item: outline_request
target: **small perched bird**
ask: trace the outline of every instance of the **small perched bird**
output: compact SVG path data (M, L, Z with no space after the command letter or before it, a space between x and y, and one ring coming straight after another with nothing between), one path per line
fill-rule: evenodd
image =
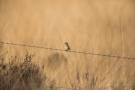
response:
M63 43L65 44L65 51L69 51L70 49L70 48L67 42Z

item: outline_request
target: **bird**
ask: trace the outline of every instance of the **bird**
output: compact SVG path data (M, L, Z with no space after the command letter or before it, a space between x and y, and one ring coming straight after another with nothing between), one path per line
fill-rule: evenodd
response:
M70 49L69 45L66 41L64 44L65 44L65 51L69 51Z

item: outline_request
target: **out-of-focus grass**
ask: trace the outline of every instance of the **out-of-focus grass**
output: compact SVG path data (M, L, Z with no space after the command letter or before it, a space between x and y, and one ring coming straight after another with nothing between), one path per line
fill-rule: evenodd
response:
M39 64L33 62L32 60L34 57L34 55L32 55L27 52L24 58L20 60L17 56L11 58L9 62L4 63L5 59L4 56L0 57L0 62L1 60L0 67L0 90L56 90L67 89L70 87L65 87L57 86L56 87L55 82L47 80L47 77L45 73L44 72L44 65L41 67L40 68ZM83 76L83 77L81 75L77 68L75 78L74 80L70 80L71 87L69 88L75 90L79 89L83 90L83 89L87 90L92 89L95 87L96 81L95 77L86 70L86 71ZM63 55L61 58L59 54L55 54L48 58L49 61L52 66L51 65L51 69L52 67L57 69L57 67L53 67L55 63L54 64L54 60L60 60L58 59L59 57L62 61L64 57ZM81 85L80 83L80 79L83 78L83 83L84 82L86 83L85 85ZM65 61L66 63L66 58Z
M0 60L2 63L0 65L0 90L35 90L42 87L40 86L42 85L44 81L45 82L47 78L45 74L42 73L42 72L44 68L40 68L39 65L33 62L32 59L34 55L30 55L27 53L24 58L21 62L19 62L20 60L16 56L11 60L7 63L4 62L4 57L1 57Z
M0 0L0 41L22 44L41 46L45 47L54 48L64 49L63 44L64 42L68 42L72 50L83 51L104 54L129 57L134 58L135 47L135 24L135 1L133 0L53 0L39 0L41 1L35 0ZM86 77L90 76L95 78L97 76L95 87L100 88L109 87L116 89L115 87L122 88L127 88L135 86L135 80L134 76L135 70L135 61L131 60L112 58L96 56L79 54L73 53L60 52L48 50L23 47L7 45L2 45L0 52L1 53L5 51L10 51L8 55L4 58L6 63L11 56L23 57L23 56L27 50L35 54L33 61L41 67L44 63L44 71L53 85L56 83L56 86L71 87L75 88L79 86L81 88L90 84L85 81L84 77L86 73L86 66L89 73ZM123 35L123 41L122 38L122 33ZM58 53L57 55L54 53ZM56 56L56 58L53 57Z

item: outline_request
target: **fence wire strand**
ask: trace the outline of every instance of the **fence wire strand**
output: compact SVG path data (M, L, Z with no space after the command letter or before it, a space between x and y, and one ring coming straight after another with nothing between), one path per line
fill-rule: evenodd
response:
M23 44L19 44L6 42L0 42L2 44L0 45L5 44L17 46L20 46L34 48L39 48L49 50L54 50L61 51L70 52L82 54L87 54L99 56L108 57L117 58L121 58L126 59L135 60L135 58L126 57L118 56L108 55L102 54L98 54L90 52L86 52L72 51L73 50L67 51L61 49L51 48L50 48L38 46L27 45Z

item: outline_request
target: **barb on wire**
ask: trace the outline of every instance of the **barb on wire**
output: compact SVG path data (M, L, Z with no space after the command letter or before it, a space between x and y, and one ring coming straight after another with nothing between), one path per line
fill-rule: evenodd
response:
M0 48L1 48L3 43L0 43Z
M119 56L115 56L102 54L97 54L89 52L85 52L71 51L72 50L66 52L80 53L81 54L87 54L101 56L109 57L116 58L121 58L126 59L135 60L135 58L125 57ZM40 46L35 46L22 44L18 44L5 42L0 42L2 44L8 44L17 46L21 46L35 48L39 48L48 50L52 50L65 51L65 50L53 48L42 47Z

